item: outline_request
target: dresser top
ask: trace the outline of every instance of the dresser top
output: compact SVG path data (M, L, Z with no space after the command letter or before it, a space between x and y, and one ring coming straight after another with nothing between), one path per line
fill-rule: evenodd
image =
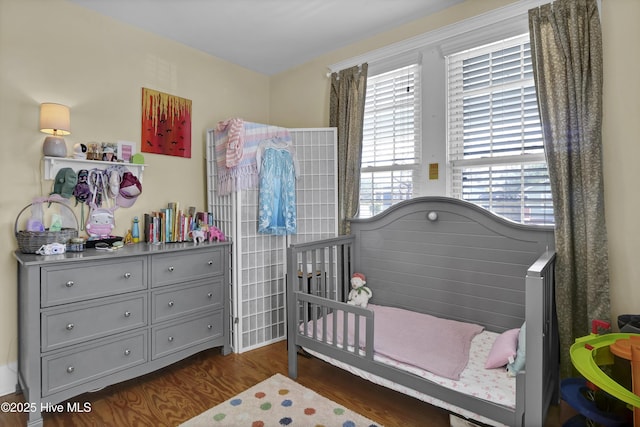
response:
M155 244L141 243L130 245L126 245L120 249L108 251L91 248L80 252L67 252L63 254L51 255L25 254L18 250L13 253L20 264L25 265L51 265L59 263L67 263L75 261L81 261L105 259L144 255L212 249L218 247L228 246L232 243L228 241L224 242L203 243L196 245L192 242Z

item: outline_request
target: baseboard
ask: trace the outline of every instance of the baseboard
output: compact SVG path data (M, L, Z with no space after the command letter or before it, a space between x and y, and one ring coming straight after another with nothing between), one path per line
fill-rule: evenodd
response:
M17 364L18 363L14 362L7 365L0 366L0 396L4 396L16 392L17 376Z

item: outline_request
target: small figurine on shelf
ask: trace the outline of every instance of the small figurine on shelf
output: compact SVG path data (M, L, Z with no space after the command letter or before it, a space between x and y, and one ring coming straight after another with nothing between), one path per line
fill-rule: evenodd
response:
M124 244L128 244L127 245L135 243L133 241L132 233L130 229L128 229L126 234L124 238Z
M199 220L195 229L190 232L191 237L196 244L206 241L209 234L209 226L203 221Z
M113 149L111 147L107 147L103 149L102 161L114 161L115 154Z
M224 234L221 230L214 226L210 226L208 229L209 241L211 242L215 240L222 242L223 242L227 239L226 238Z
M139 225L139 221L137 216L135 216L133 220L132 236L133 242L134 243L138 243L140 239Z
M196 230L202 231L205 238L207 238L210 243L216 241L222 242L226 240L224 233L219 229L213 225L209 225L201 221L198 221L198 226Z
M197 245L204 242L205 240L205 236L206 232L204 230L200 229L195 229L197 230L193 230L189 233L191 238L192 238L195 245Z

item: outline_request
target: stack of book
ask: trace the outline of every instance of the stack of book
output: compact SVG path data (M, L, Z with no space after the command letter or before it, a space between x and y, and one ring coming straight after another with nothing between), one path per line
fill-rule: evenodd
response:
M191 232L204 224L208 226L213 224L213 215L208 212L198 212L195 207L190 207L185 211L179 208L179 203L175 202L169 202L167 207L144 215L144 227L145 241L149 243L160 243L183 242L192 241Z

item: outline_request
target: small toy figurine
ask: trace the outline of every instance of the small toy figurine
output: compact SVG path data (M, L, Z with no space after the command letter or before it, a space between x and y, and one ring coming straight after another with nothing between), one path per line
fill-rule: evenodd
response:
M351 285L352 289L349 294L347 303L351 305L359 306L363 308L367 308L368 301L372 296L372 291L366 286L366 280L364 274L360 273L353 273L351 281Z
M133 244L133 238L131 230L129 229L126 234L124 238L124 244L130 245L128 244Z
M211 242L215 240L217 240L221 242L223 242L226 240L226 236L224 234L221 230L214 226L210 226L208 230L209 240Z
M200 244L200 243L204 242L205 238L205 231L201 229L195 229L197 230L193 230L189 233L193 240L196 245Z

